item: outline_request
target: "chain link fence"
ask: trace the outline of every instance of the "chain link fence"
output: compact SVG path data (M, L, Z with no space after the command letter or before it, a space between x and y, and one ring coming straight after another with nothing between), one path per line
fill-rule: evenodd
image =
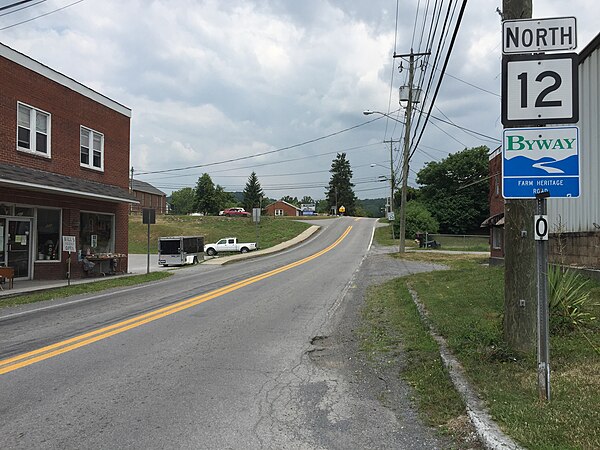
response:
M416 235L413 243L415 248L426 248L461 251L473 251L486 252L490 250L489 235L461 235L420 233ZM409 240L406 245L410 245Z

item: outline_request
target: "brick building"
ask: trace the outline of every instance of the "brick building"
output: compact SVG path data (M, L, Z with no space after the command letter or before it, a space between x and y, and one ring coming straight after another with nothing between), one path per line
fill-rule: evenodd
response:
M279 200L266 206L265 209L266 215L273 216L301 216L301 209L289 203L282 200Z
M131 189L132 193L139 202L139 204L133 204L130 210L134 213L141 213L143 208L154 208L157 214L167 214L167 209L166 194L148 183L133 179L131 182Z
M0 43L0 264L14 268L16 279L57 279L66 277L68 253L62 249L63 236L75 236L77 255L72 258L71 278L84 277L93 265L99 268L106 262L114 269L126 270L128 247L128 218L129 204L138 202L129 192L130 109L60 73ZM83 258L87 256L96 263L90 264Z

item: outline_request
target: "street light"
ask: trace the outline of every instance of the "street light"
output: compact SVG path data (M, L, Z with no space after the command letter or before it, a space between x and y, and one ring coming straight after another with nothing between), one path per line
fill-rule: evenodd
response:
M401 198L399 223L400 227L399 246L399 252L404 254L405 248L406 220L406 206L407 198L409 162L410 127L410 101L409 103L409 109L407 109L407 123L403 122L389 114L378 111L367 110L363 111L364 115L378 114L405 125L403 157L402 166L402 181ZM390 164L393 165L393 160L390 146ZM391 171L393 179L393 167Z
M377 114L387 117L392 120L393 120L402 124L405 124L405 122L398 119L386 113L380 112L382 111L364 110L363 113L364 115L368 115Z

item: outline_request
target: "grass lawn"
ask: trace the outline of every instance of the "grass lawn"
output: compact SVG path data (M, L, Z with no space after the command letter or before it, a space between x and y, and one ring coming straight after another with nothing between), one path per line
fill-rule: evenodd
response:
M398 344L406 348L408 363L402 375L415 386L421 406L432 423L448 428L449 416L443 413L449 409L446 379L438 374L442 369L433 351L428 348L427 339L412 330L417 320L407 290L407 283L415 290L426 307L435 326L464 366L468 376L486 403L494 419L506 433L529 449L600 449L600 324L597 320L590 328L561 335L552 334L550 355L552 398L550 403L539 401L537 391L536 356L512 354L502 339L503 291L504 279L503 268L486 266L487 258L479 258L467 255L452 255L421 252L402 255L404 259L424 260L449 265L449 270L418 274L396 280L381 286L374 296L369 297L367 311L376 311L380 317L390 316L391 330L387 335L400 336ZM600 284L591 282L588 286L592 297L588 309L593 316L600 317ZM391 298L386 305L379 304L387 297Z
M236 237L242 242L258 242L260 248L268 248L295 237L311 226L305 223L285 218L262 217L258 227L252 222L251 218L210 216L189 216L161 215L156 217L156 224L150 225L150 251L156 254L158 238L162 236L193 236L197 235L204 236L204 243L212 243L224 237ZM129 221L129 252L143 254L147 252L147 245L148 225L142 224L142 215L131 215Z
M36 292L3 298L0 298L0 309L6 307L38 302L82 294L98 292L117 287L123 287L146 283L163 279L171 276L172 273L165 271L160 272L153 272L149 274L110 278L105 279L88 283L74 284L70 286L59 287Z

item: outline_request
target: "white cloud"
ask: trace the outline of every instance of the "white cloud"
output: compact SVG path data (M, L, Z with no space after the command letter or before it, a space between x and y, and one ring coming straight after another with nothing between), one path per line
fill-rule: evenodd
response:
M3 31L2 42L132 108L131 161L137 172L206 164L262 153L326 135L371 119L361 115L364 109L385 110L398 108L397 88L405 81L406 72L395 71L390 97L390 76L400 60L391 58L394 50L395 2L388 0L310 0L299 2L275 0L180 0L176 2L164 0L104 0L100 2L84 2L51 15ZM469 2L447 73L463 80L445 78L433 115L445 114L459 124L493 136L500 132L498 97L469 86L466 82L499 93L500 54L500 19L495 10L502 2ZM330 164L335 151L347 151L357 179L380 175L369 163L389 161L389 146L366 146L402 134L401 126L381 120L339 136L257 158L178 173L143 177L166 191L194 183L202 172L212 173L217 183L243 185L248 174L255 168L263 185L284 184L279 177L275 183L269 175L323 170L313 181L324 186L328 181ZM568 4L555 0L536 3L536 16L577 15L580 49L597 33L598 16L596 3L589 0L574 0ZM433 156L440 159L447 152L484 143L479 139L437 122L451 137L429 124L421 144L443 151L417 152L410 166L416 171ZM408 52L413 44L418 47L420 25L413 29L416 2L401 2L396 48L399 53ZM0 27L49 11L59 5L49 1L19 13L0 18ZM359 197L387 196L385 185L378 190L359 193ZM323 197L323 187L290 194ZM290 192L274 189L266 194L276 197ZM288 184L299 183L303 177L288 176Z

